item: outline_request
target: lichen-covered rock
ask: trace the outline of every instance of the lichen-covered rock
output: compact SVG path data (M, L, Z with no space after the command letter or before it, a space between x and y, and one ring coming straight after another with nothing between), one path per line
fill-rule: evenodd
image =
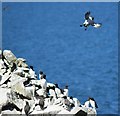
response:
M9 50L4 50L3 53L4 56L9 63L12 63L16 61L17 59L15 55Z

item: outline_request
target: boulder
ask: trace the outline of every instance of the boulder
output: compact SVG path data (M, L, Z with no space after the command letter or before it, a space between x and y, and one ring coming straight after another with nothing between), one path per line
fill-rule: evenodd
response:
M24 88L23 82L21 82L16 80L16 82L11 86L11 90L16 92L17 93L22 94L24 96L26 96L25 86ZM21 81L22 81L22 80L21 79Z
M4 56L9 63L12 63L16 61L17 59L15 55L9 50L4 50L3 53Z
M2 106L6 105L10 100L9 96L7 95L12 91L10 89L4 88L0 88L0 111L2 107Z
M4 84L6 80L7 82L8 78L9 80L11 76L9 73L10 72L3 74L5 75L0 75L0 85Z
M69 112L72 114L76 116L80 116L79 115L81 116L80 113L81 114L85 114L83 115L82 116L85 116L86 116L87 112L81 107L75 107Z
M25 102L21 99L16 99L11 102L21 109L23 108L23 103Z
M77 112L74 116L87 116L87 113L85 111L81 110Z
M58 113L63 110L65 109L61 106L57 105L50 105L52 106L48 106L44 111L45 114L58 114Z
M12 72L10 80L11 82L11 87L12 87L20 82L21 83L25 82L27 79L25 78L20 77L20 76L13 73Z
M17 116L19 115L20 116L21 112L20 112L15 109L14 110L10 111L12 110L8 110L2 111L1 115L2 113L2 116L10 116L11 115L12 116L14 114L19 114Z
M63 110L59 112L56 116L61 116L68 115L72 116L72 114L67 110Z
M21 58L18 58L15 63L16 63L18 67L22 67L27 68L29 66L26 64L26 60Z

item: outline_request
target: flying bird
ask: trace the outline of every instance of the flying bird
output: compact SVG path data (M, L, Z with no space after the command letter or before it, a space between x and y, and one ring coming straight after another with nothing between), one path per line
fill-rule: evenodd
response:
M85 20L83 24L79 26L82 27L84 26L86 31L87 29L90 25L96 28L98 28L102 26L102 24L100 23L95 23L94 21L94 17L90 16L91 13L90 12L89 10L86 14L85 12Z

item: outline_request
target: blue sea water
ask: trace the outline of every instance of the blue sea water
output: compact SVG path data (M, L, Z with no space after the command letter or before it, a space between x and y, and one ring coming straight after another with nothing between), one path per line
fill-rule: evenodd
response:
M69 92L70 96L77 97L82 104L87 100L89 96L93 97L97 102L99 107L97 110L98 114L118 114L118 25L118 3L114 2L115 3L89 2L79 2L73 3L65 2L46 2L30 3L28 2L24 3L20 2L21 3L3 3L2 22L2 43L3 49L10 49L18 57L22 57L26 59L29 65L33 65L37 75L41 69L47 74L47 82L58 83L61 88L64 88L65 84L69 85ZM86 32L83 27L82 29L79 25L83 23L84 19L84 15L86 11L91 11L91 15L94 16L96 22L102 23L102 27L98 29L91 27L90 26Z

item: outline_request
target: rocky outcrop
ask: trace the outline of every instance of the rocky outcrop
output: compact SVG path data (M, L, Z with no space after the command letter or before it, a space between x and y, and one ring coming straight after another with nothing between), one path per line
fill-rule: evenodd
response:
M88 114L92 114L96 115L96 111L95 108L87 107L81 104L77 98L72 99L74 98L67 96L65 96L63 90L57 88L57 91L56 89L56 85L52 83L46 82L46 77L42 75L44 80L43 81L41 76L41 80L38 80L36 76L35 71L27 65L26 60L22 58L18 58L9 50L3 50L5 51L0 50L0 115L7 114L15 114L19 115L23 114L30 115L37 115L42 114L57 115L70 114L74 116L76 116L80 115L85 116ZM59 93L59 98L56 93L59 89L59 91L61 90L61 93Z

